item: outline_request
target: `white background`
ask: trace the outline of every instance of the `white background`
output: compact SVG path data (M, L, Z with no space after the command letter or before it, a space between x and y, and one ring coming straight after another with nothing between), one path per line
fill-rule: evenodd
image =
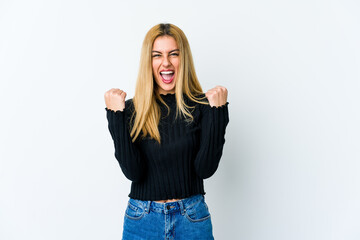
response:
M107 128L104 93L111 88L120 88L127 92L127 99L133 97L139 64L141 45L146 33L152 26L163 22L172 23L181 28L188 37L194 58L196 70L204 91L219 85L228 87L229 119L223 155L218 170L211 178L205 180L205 197L212 215L214 239L275 240L351 240L360 239L360 56L360 4L357 0L249 1L144 1L83 1L77 0L39 1L17 1L1 0L0 5L0 101L1 117L0 132L0 240L80 240L121 239L123 219L131 182L124 177L114 156L113 142Z

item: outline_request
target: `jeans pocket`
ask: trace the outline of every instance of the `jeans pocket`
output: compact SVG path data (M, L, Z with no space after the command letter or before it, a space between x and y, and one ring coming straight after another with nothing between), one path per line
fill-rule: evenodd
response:
M139 205L135 204L132 200L129 200L127 206L125 213L125 216L129 218L130 219L135 220L139 220L143 218L145 214L145 212L144 208Z
M186 208L186 210L185 214L186 218L192 222L199 222L204 221L210 218L211 216L207 205L204 200L204 198L202 198L202 199L193 205L189 207Z

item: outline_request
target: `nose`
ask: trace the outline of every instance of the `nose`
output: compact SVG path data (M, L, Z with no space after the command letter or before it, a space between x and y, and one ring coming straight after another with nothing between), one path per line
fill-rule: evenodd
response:
M162 65L165 66L170 66L171 64L171 63L167 57L164 57L163 60Z

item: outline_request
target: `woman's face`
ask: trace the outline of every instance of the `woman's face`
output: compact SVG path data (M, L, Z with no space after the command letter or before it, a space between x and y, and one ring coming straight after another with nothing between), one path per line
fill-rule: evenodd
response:
M165 35L156 38L153 45L152 52L152 63L153 75L155 79L160 94L175 93L176 76L178 75L178 71L180 59L179 55L180 51L174 38L170 36Z

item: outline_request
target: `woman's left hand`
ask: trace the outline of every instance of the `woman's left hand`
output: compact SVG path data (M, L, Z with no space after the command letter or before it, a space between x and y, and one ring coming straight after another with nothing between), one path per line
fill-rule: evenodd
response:
M219 85L207 91L205 94L208 100L211 107L215 106L218 107L223 105L226 104L227 100L228 91L227 90L225 87Z

